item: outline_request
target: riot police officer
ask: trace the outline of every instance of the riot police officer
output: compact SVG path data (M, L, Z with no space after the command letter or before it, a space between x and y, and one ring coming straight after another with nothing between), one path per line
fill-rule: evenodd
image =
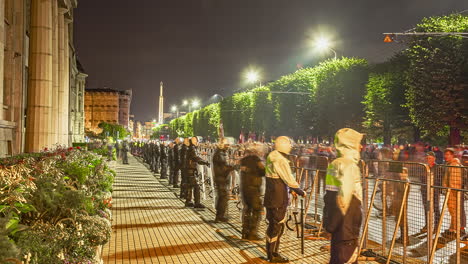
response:
M181 170L181 162L180 158L182 145L181 147L181 141L179 137L178 136L175 140L175 144L173 148L173 157L174 161L173 162L174 166L173 175L173 187L175 188L179 188L179 174Z
M250 240L259 240L261 239L258 233L258 228L261 217L261 213L263 209L261 198L261 190L263 182L263 178L265 175L265 166L262 160L264 153L264 151L261 144L250 144L245 151L245 156L240 160L241 176L240 180L241 186L241 193L243 205L242 218L242 238Z
M169 180L169 184L174 185L174 144L175 143L171 142L168 145L167 150L168 162L168 166L169 170L168 172Z
M189 138L185 138L181 147L179 154L179 159L181 167L181 183L180 198L186 198L187 186L187 164L186 160L188 149L190 145L190 140Z
M266 208L266 217L268 221L268 227L266 231L266 246L267 258L269 262L278 263L286 263L290 261L278 253L279 249L280 239L284 231L286 218L286 214L289 201L289 190L294 191L297 195L305 196L305 192L301 189L292 174L290 166L290 162L287 156L290 152L292 148L292 140L284 135L275 139L275 150L268 155L266 163L266 185L264 201L264 205Z
M154 140L152 147L152 171L155 173L159 173L159 165L160 153L160 149L159 142L155 141Z
M160 163L161 171L160 169L161 174L160 179L166 179L168 178L167 173L167 160L168 158L167 153L167 149L166 142L162 142L160 145Z
M233 166L228 165L228 159L227 150L229 147L230 143L227 138L223 138L218 146L215 151L213 157L213 164L214 178L215 190L217 195L216 200L216 215L215 222L227 222L226 211L229 198L228 196L229 182L230 184L229 177L230 172L234 170Z
M209 166L210 164L199 156L197 149L198 141L197 137L192 137L190 140L190 145L187 151L185 161L186 159L186 199L185 206L188 207L192 206L195 208L205 208L201 203L200 198L200 190L197 165L200 164ZM192 203L192 195L193 193L194 203Z
M125 139L122 143L122 147L121 151L122 161L123 164L129 164L128 161L128 156L129 146L127 141Z

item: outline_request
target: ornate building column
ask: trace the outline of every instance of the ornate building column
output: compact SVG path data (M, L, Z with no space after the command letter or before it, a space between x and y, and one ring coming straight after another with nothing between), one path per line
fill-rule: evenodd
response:
M51 147L51 134L52 102L53 70L53 54L52 56L53 47L52 43L53 37L53 28L52 0L41 0L39 1L31 1L31 28L29 74L27 109L26 136L25 151L30 152L38 151L45 147Z
M3 99L4 90L3 92L4 86L4 65L5 57L4 59L5 41L5 17L5 0L0 0L0 120L5 120L3 107L4 97Z
M58 142L63 145L68 145L68 141L69 113L68 109L69 105L69 91L70 87L69 82L70 77L69 70L69 47L68 26L69 20L64 16L69 10L64 8L59 8L58 25L59 32L58 37L59 61L59 78L58 101L58 113L59 117L58 128Z
M51 129L52 134L51 137L52 144L56 144L59 143L58 129L59 121L59 111L58 107L59 103L59 85L60 87L59 78L59 11L58 4L57 0L53 0L53 78L52 95L51 93L52 101L52 106Z

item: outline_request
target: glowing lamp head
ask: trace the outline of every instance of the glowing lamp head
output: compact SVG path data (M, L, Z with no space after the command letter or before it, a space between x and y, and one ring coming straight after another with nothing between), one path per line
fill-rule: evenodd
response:
M253 71L249 71L246 76L248 81L248 82L253 83L258 81L259 79L259 75L258 73Z

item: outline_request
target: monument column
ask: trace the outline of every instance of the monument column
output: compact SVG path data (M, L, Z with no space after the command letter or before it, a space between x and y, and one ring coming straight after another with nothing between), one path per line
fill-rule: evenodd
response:
M31 1L31 26L29 73L27 108L26 135L25 152L36 152L41 150L42 148L51 146L51 133L50 129L51 125L52 97L53 66L52 45L53 32L52 28L53 24L52 19L52 0L43 0L39 1Z

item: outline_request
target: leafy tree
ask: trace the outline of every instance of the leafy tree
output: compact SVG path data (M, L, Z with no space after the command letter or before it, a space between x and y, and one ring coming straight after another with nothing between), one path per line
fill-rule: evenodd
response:
M264 86L253 90L252 100L251 123L251 127L252 131L261 134L265 133L265 137L266 136L273 132L274 128L273 126L274 122L274 108L272 102L272 96L268 87Z
M364 125L367 129L369 134L374 137L378 137L382 136L384 144L391 144L392 135L409 128L410 122L408 110L404 106L406 102L405 95L407 88L405 84L406 73L408 66L408 58L403 54L399 54L387 62L376 65L373 69L368 81L366 94L363 102L366 113Z
M102 122L97 126L103 130L100 134L101 138L105 138L110 136L117 139L123 139L127 137L127 136L131 134L121 125L108 123L106 122Z
M433 134L442 133L448 126L450 130L449 141L451 145L460 143L460 129L468 127L468 112L466 99L468 95L468 40L460 36L451 35L447 36L418 36L413 38L408 49L410 62L408 74L408 84L409 88L406 95L410 115L413 123L426 133ZM416 32L468 32L468 16L455 15L425 18L416 27Z
M353 58L344 58L335 60L333 59L320 63L315 70L315 83L312 89L315 93L315 97L313 101L316 111L313 118L315 131L319 136L325 137L331 140L337 130L344 127L348 127L360 130L364 114L362 103L364 97L366 84L368 80L369 70L367 61L363 59Z
M269 85L271 90L278 93L272 93L272 100L275 106L275 117L278 122L276 128L277 133L292 136L306 135L310 133L311 123L311 117L314 111L313 109L312 100L314 96L313 86L315 81L315 68L307 68L296 71L296 72L282 77L278 80ZM306 94L301 94L287 93L290 92L300 92Z

